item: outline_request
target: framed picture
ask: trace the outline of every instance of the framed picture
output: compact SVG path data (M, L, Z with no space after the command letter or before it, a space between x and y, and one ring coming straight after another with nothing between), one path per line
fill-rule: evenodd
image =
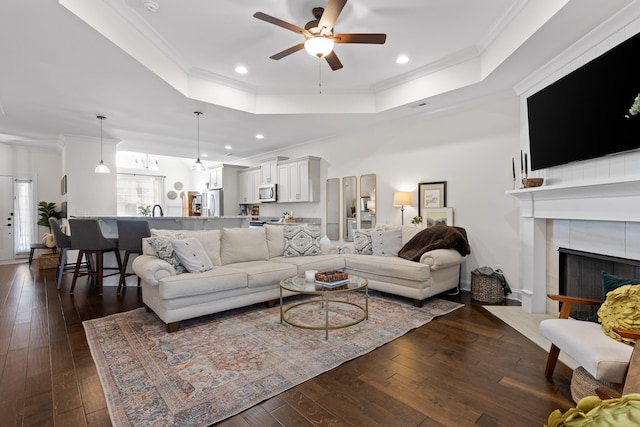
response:
M453 226L453 208L444 207L442 208L424 208L423 213L423 222L427 228L436 225L446 225Z
M65 195L67 192L67 175L66 176L65 174L61 180L61 195Z
M442 181L440 182L433 182L419 183L419 189L418 193L419 199L419 212L420 216L424 217L424 208L442 208L446 206L446 181Z

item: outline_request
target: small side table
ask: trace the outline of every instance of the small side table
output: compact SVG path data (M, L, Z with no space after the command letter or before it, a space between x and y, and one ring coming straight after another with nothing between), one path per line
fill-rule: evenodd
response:
M35 250L36 250L52 249L54 254L55 252L56 254L57 248L53 247L54 248L50 248L41 243L31 243L30 247L29 266L31 266L34 255Z

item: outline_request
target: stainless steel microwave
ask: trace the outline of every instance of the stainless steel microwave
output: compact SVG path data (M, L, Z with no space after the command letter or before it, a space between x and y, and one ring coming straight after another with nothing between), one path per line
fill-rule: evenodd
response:
M259 202L277 202L277 184L270 184L268 185L263 185L259 187Z

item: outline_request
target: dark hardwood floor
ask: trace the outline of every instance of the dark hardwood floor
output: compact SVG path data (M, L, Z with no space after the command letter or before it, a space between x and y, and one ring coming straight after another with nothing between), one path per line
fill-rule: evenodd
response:
M571 371L560 363L552 381L542 376L547 353L485 310L464 292L459 296L445 297L465 303L465 307L435 320L376 350L289 390L219 424L223 426L473 426L542 426L553 409L565 410L573 405L569 389ZM78 282L75 295L69 296L70 277L66 276L61 292L56 291L54 269L39 270L36 260L31 268L26 264L0 265L0 426L56 425L60 426L111 425L102 389L85 337L82 321L142 306L138 287L128 287L122 296L116 296L115 287L105 287L102 298L82 280Z

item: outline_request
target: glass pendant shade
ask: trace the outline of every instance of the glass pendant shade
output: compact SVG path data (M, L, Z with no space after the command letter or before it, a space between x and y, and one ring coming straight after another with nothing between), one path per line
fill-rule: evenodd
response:
M198 158L192 167L193 172L194 171L198 171L203 172L207 169L206 168L199 158Z
M304 44L305 49L310 55L318 57L323 57L329 54L333 50L334 44L333 40L326 37L318 36L307 39Z
M94 170L95 173L102 174L106 174L110 173L109 168L104 164L103 159L103 131L102 124L105 118L107 117L99 115L100 116L96 116L100 121L100 161Z
M99 163L93 172L101 174L106 174L110 173L110 171L108 167L106 166L102 160L101 159Z
M199 147L200 143L199 126L199 120L200 116L204 113L200 112L197 112L197 111L193 113L197 115L197 148L198 150L197 155L197 159L192 168L193 171L200 171L202 172L206 170L206 168L200 159L200 152Z

